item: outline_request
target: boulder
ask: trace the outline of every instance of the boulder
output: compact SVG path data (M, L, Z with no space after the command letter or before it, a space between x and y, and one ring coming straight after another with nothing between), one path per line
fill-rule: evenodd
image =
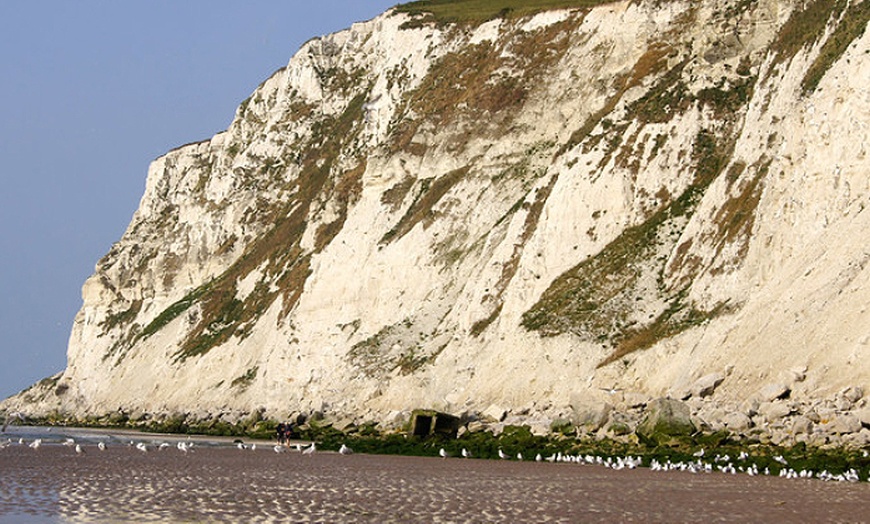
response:
M852 386L846 388L840 392L839 396L853 404L857 403L860 399L864 397L864 392L862 387L856 386Z
M388 413L386 417L383 418L379 425L382 429L391 430L400 428L410 421L410 413L405 411L393 410ZM305 422L304 416L303 418L297 418L297 425Z
M506 418L507 414L507 410L502 407L495 405L491 405L481 413L481 417L486 420L497 422L501 422Z
M607 429L608 433L609 433L615 436L623 436L627 435L631 433L631 427L626 421L618 420L611 423Z
M727 414L727 412L721 408L715 407L705 408L698 411L696 416L704 423L710 426L713 431L723 430L725 425L723 421Z
M609 403L590 399L582 402L577 401L571 406L574 411L574 416L577 426L589 432L596 432L606 424L613 408Z
M852 409L854 405L854 402L847 398L843 396L838 396L834 401L834 407L839 411L848 411Z
M530 432L535 436L545 436L549 434L552 422L550 419L542 418L536 418L527 422Z
M486 425L482 422L478 420L475 420L468 423L467 428L469 433L475 433L483 431L486 429Z
M765 386L758 392L757 397L760 402L769 402L787 397L791 391L790 387L781 383L773 383Z
M558 434L565 435L573 435L575 432L575 427L572 421L565 418L557 418L552 421L550 425L548 433Z
M725 377L718 373L712 373L702 377L695 382L690 389L691 396L702 398L712 395L717 387L724 381Z
M696 428L691 419L690 409L686 403L678 400L667 398L659 398L648 404L645 417L637 427L636 432L640 440L654 445L659 444L665 444L676 438L689 436L695 432Z
M357 425L354 418L346 417L337 420L332 423L332 427L337 430L345 433L350 432L356 429Z
M624 392L623 397L623 402L626 407L630 409L641 408L645 407L651 399L649 396L642 393L636 392Z
M783 402L771 402L762 402L758 408L758 414L764 418L768 422L775 422L791 414L793 410L789 405Z
M733 432L745 432L753 426L751 418L743 413L734 411L727 414L721 419L727 429Z
M793 418L791 428L792 433L796 435L801 434L812 434L814 427L814 423L807 417L802 415L798 415Z
M805 366L798 366L790 369L782 374L782 378L784 382L789 383L795 383L802 382L806 379L807 367Z
M848 434L860 432L863 427L861 421L855 415L840 415L835 418L823 426L827 432L837 434Z
M870 447L870 429L866 428L862 428L858 433L852 435L852 443L855 447L860 448L865 448Z

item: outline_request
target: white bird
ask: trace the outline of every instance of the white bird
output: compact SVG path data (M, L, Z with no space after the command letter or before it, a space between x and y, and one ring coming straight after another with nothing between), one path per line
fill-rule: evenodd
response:
M100 451L105 451L106 449L106 445L104 442L100 441L97 445Z
M185 452L186 454L189 450L188 446L183 442L179 441L176 446L178 450Z
M40 446L42 442L42 439L37 438L31 443L28 446L33 449L38 449Z
M506 455L500 447L498 450L498 455L500 459L508 459L509 457L507 454Z
M353 453L353 450L349 447L344 444L342 444L339 450L339 453L343 455L348 455Z
M75 447L75 451L77 454L81 454L85 452L84 451L80 444L76 444Z
M535 458L536 462L541 462L543 459L542 455L539 453L538 453Z
M76 444L74 439L72 438L68 438L64 441L63 445L66 446L71 447L75 445Z
M135 445L136 449L137 449L143 452L147 452L149 450L148 449L145 443L141 442Z
M462 457L465 458L471 458L472 456L472 455L466 448L462 448L461 453Z
M701 450L694 453L693 454L694 457L698 457L699 458L704 456L705 452L706 451L702 448Z
M611 395L614 395L619 392L623 390L614 386L610 388L602 388L600 387L599 389L606 392Z
M165 443L161 443L158 448L162 451L170 446L168 443L164 442Z
M523 456L521 452L517 454L517 460L521 461L523 460Z
M306 448L302 451L302 454L307 455L313 454L316 450L316 445L313 441L310 446Z
M238 442L236 446L239 450L244 450L246 449L245 445L241 442Z
M283 446L279 445L275 444L277 445L274 445L273 449L275 453L283 453L284 451L284 450Z
M443 458L447 458L448 456L448 454L444 448L441 448L439 451L439 455Z
M17 420L17 421L24 422L26 421L24 415L19 412L13 412L6 415L5 421L0 432L6 432L7 427L13 422Z
M252 444L250 448L252 451L256 451L256 444L254 444L256 443Z

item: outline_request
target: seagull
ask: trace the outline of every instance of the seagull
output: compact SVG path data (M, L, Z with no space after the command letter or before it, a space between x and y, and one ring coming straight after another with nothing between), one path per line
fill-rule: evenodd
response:
M238 442L236 445L236 447L240 450L244 450L246 449L245 445L241 442Z
M535 458L536 463L537 462L541 462L543 459L542 455L539 453L538 453Z
M447 452L444 448L441 448L439 451L439 455L443 458L447 458L449 456Z
M500 459L508 459L509 457L507 454L506 455L500 447L498 450L498 455Z
M183 442L179 441L176 446L177 448L178 449L186 453L189 451L188 446Z
M75 445L76 444L74 439L72 438L68 438L64 441L63 445L69 447L71 447Z
M147 452L148 450L147 446L143 443L141 442L135 445L136 449L137 449L143 452Z
M38 438L28 445L28 446L34 450L39 448L43 440Z
M521 461L523 460L523 456L522 453L518 453L517 456L517 460Z
M705 452L706 451L702 448L701 450L694 453L693 452L693 456L699 458L704 456Z
M349 447L344 444L342 444L339 450L339 453L343 455L348 455L353 453L353 450Z
M252 444L250 448L252 451L256 451L256 444L254 444L256 443Z
M78 454L83 454L84 452L84 451L80 444L76 444L75 447L75 452Z
M307 455L313 454L316 450L316 445L313 441L310 446L306 448L302 451L302 454Z
M284 449L281 445L276 445L278 444L274 445L273 449L275 453L281 453L285 450Z
M462 448L461 453L462 457L465 458L471 458L472 456L472 454L464 448Z
M105 451L106 449L106 445L104 442L100 441L97 445L100 451Z
M16 420L23 422L27 422L23 414L19 412L13 412L8 414L7 415L5 421L0 432L6 432L8 425Z

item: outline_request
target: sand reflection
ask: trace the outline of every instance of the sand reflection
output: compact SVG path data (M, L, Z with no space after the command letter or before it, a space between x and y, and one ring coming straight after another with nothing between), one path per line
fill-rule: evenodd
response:
M93 439L82 444L82 454L56 440L34 450L22 445L0 448L0 524L22 521L9 519L19 515L40 522L413 522L705 522L713 520L798 522L817 521L861 521L870 507L870 484L827 483L815 480L789 481L776 478L634 470L616 471L598 466L502 461L399 457L322 453L306 456L296 452L274 453L268 445L255 450L239 450L232 446L196 446L192 452L182 453L170 439L161 451L156 441L149 442L149 452L143 452L117 437L101 452Z

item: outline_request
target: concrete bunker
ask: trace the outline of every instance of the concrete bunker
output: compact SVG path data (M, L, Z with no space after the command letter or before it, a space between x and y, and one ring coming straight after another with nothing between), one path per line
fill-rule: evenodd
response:
M410 422L410 431L413 436L423 437L427 437L435 435L456 438L458 430L460 426L460 419L452 415L431 410L413 410Z

